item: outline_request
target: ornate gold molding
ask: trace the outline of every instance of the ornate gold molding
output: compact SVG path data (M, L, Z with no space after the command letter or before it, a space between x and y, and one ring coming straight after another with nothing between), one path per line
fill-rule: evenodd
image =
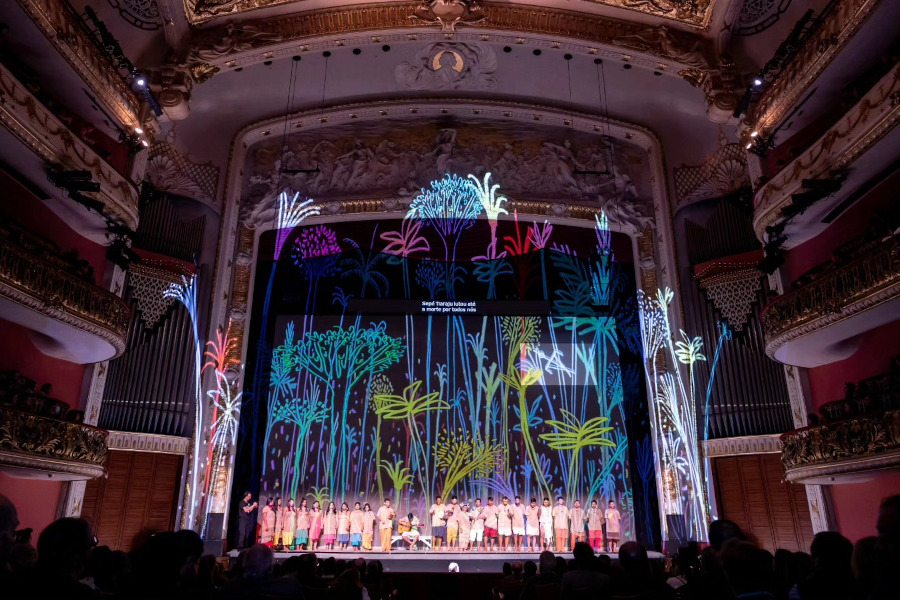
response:
M753 108L750 118L751 128L764 134L780 122L785 117L831 63L843 50L883 0L841 0L833 9L819 28L807 41L797 54L777 77Z
M147 131L155 131L159 129L155 116L143 107L139 99L109 62L108 58L99 50L63 2L56 0L18 0L18 2L79 76L87 83L92 92L103 104L108 113L114 116L128 132L139 126Z
M0 64L0 123L11 132L45 162L67 170L86 170L91 172L94 180L102 187L94 196L104 204L104 211L131 229L137 229L139 195L134 184L121 175L87 145L71 132L54 114L40 103L4 66Z
M724 196L734 192L749 183L746 153L740 144L730 143L722 146L703 163L698 165L685 165L675 168L673 174L675 184L674 209L693 202Z
M844 170L865 154L900 122L900 61L844 116L805 151L761 187L754 196L754 230L759 240L764 240L766 227L772 225L781 218L781 210L792 201L791 196L801 189L803 179L829 178L833 172Z
M368 41L380 44L393 33L423 28L421 22L408 18L420 5L414 2L390 2L316 10L249 23L227 24L198 31L188 56L188 62L196 80L205 81L223 68L233 68L288 56L308 50L333 36L375 34ZM484 19L461 32L443 34L439 30L432 33L437 36L452 35L455 41L484 40L491 30L515 36L516 43L524 43L523 33L572 40L584 46L581 50L591 54L599 54L599 46L607 46L620 60L633 61L636 55L653 57L652 67L678 74L690 72L698 85L711 67L707 58L704 39L698 35L672 30L664 26L653 26L594 14L532 6L488 3L483 8ZM403 39L426 39L432 32L423 34L405 33ZM345 39L330 43L346 44ZM562 47L561 41L552 44Z
M717 458L733 456L781 453L780 433L771 435L749 436L708 440L701 442L705 458Z
M716 0L699 0L695 2L674 2L667 0L588 0L592 3L629 10L649 15L666 18L699 28L705 28L709 23ZM295 0L184 0L185 12L190 23L195 25L218 17L231 16L250 11L282 5L295 2ZM429 2L416 3L398 2L402 6L412 5L413 10L407 10L406 15L413 14L416 7ZM486 12L492 5L491 3L480 3ZM540 6L527 6L533 10L545 10ZM456 0L446 0L444 4L453 4Z
M92 426L53 419L0 406L0 465L18 468L59 473L73 479L98 477L105 473L104 464L108 449L107 442L108 432Z
M108 443L110 451L111 450L173 454L186 456L190 451L190 438L184 437L117 431L110 431Z
M853 261L819 277L815 280L777 298L766 308L763 317L766 339L766 354L774 359L776 351L790 341L828 327L857 314L900 296L900 243L895 239L891 239Z
M53 265L33 256L7 240L0 238L0 297L4 298L104 340L114 348L117 357L124 351L129 317L129 308L123 300L114 294L72 275Z
M785 477L788 481L797 482L829 479L838 476L884 468L900 466L900 411L894 410L877 417L860 417L806 428L783 434L782 462L785 469Z

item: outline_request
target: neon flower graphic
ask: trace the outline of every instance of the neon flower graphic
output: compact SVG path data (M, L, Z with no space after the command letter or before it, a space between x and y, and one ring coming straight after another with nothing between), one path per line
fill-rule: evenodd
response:
M278 260L284 245L293 229L308 217L320 214L320 206L313 204L313 199L299 200L299 192L290 197L287 192L280 192L278 200L278 210L276 224L276 234L274 260Z

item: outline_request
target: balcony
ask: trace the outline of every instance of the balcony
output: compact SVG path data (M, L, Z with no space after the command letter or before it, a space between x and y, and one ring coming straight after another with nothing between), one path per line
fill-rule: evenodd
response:
M95 285L92 279L77 275L62 257L38 246L32 237L15 235L3 226L0 237L0 313L4 318L32 330L32 341L45 354L80 364L96 363L121 355L125 348L129 311L127 304L117 296Z
M809 282L773 300L764 310L763 319L766 338L766 353L770 358L786 364L810 368L827 364L847 358L857 350L857 344L853 339L865 332L897 320L900 313L900 240L890 237L843 264L825 271Z
M894 164L900 156L900 128L896 127L900 119L900 63L895 63L885 75L840 119L780 171L758 188L754 198L753 226L758 239L765 240L765 229L785 219L784 210L793 203L792 196L803 191L803 180L831 179L838 175L846 175L840 190L816 202L789 220L784 230L787 240L783 247L792 248L819 234L843 210L842 205L863 193L871 183L879 181L895 168Z
M785 470L785 478L793 483L818 484L851 483L870 479L873 471L900 466L900 410L890 410L879 416L862 416L832 423L808 427L783 434L782 462Z
M104 464L108 450L107 440L109 433L99 428L14 409L0 404L0 470L14 477L66 480L82 480L95 478L105 474Z
M53 199L47 204L81 234L100 243L105 243L106 219L112 219L132 229L137 229L139 194L134 183L120 174L93 149L72 132L54 113L40 102L12 73L5 65L0 64L0 160L28 181L32 182ZM102 203L102 215L91 212L71 200L63 198L62 193L47 180L47 166L65 170L83 170L91 173L93 181L100 184L99 192L85 194Z

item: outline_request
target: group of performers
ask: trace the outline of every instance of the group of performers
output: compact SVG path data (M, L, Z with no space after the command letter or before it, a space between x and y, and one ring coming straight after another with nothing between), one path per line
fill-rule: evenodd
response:
M570 509L561 496L554 507L546 497L539 506L534 497L526 507L517 495L512 502L505 496L498 505L490 496L484 506L479 498L471 506L468 501L460 503L454 495L446 505L439 496L428 512L431 522L431 549L435 551L534 551L550 550L561 552L571 549L578 541L587 541L595 551L616 551L621 534L621 516L613 500L601 509L594 499L586 510L577 499ZM254 520L258 505L247 491L239 509L239 547L245 547L251 543L253 525L257 525L256 541L268 545L303 551L372 550L375 529L379 531L382 551L390 552L396 513L388 499L374 513L369 504L356 502L352 511L345 501L338 510L334 501L323 511L316 500L310 508L305 498L296 507L293 498L284 506L280 498L270 498ZM414 551L422 535L422 522L412 512L398 520L398 535Z

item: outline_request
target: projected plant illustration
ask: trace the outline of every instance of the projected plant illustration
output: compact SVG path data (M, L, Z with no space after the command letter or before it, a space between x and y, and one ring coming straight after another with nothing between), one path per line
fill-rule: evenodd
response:
M633 478L654 479L653 452L637 452L649 439L649 414L632 409L645 401L640 376L640 332L632 264L617 264L612 250L614 239L604 214L599 215L594 228L575 228L528 221L504 206L507 202L489 173L477 177L448 174L412 199L403 219L307 225L300 223L286 236L280 229L273 242L285 251L271 264L258 266L257 332L266 336L255 349L254 366L246 379L240 441L247 464L240 477L263 495L379 504L391 496L400 514L413 509L419 517L436 496L470 499L487 496L564 497L569 501L615 500L622 511L625 537L636 539L636 527L654 529L649 514L656 498L634 505ZM677 348L697 361L700 348L692 339ZM532 303L534 310L515 312L520 300Z

